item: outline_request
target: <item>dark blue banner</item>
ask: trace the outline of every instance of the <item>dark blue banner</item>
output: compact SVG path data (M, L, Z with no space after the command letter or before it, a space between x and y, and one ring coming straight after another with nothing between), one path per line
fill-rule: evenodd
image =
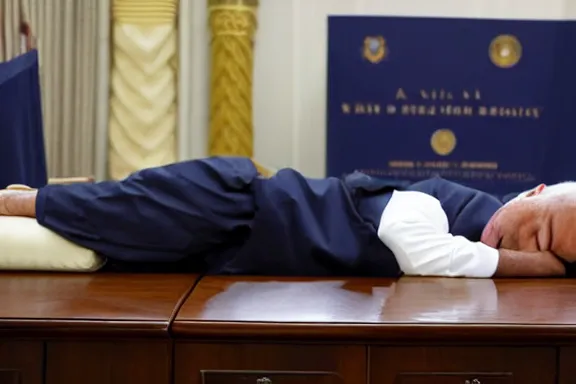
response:
M437 175L497 194L521 191L541 182L548 183L576 179L576 22L382 17L356 17L338 16L329 18L328 85L327 170L328 176L337 176L357 170L382 178L418 180Z
M35 188L43 186L47 183L47 173L44 142L39 71L38 52L34 50L8 61L0 63L0 190L11 184L24 184Z

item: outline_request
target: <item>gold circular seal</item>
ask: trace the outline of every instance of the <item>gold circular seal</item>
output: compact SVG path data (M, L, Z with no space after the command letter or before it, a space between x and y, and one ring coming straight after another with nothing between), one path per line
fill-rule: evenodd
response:
M434 132L431 137L431 146L435 153L439 155L444 156L449 155L455 149L457 140L455 134L451 130L447 129L439 129Z
M518 63L522 55L522 46L517 38L511 35L500 35L495 38L492 41L489 48L489 55L493 64L501 68L508 68L512 67Z

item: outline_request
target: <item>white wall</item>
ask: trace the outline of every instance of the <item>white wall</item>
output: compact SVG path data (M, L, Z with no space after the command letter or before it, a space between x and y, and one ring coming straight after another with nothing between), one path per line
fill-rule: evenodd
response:
M576 1L572 0L565 0L566 4L566 18L573 20L575 20L576 18Z
M255 157L262 162L276 167L289 166L297 168L309 176L318 177L323 176L325 171L325 132L327 15L332 14L359 14L527 19L553 19L576 18L576 0L404 0L400 1L366 0L261 0L259 11L259 26L256 44L254 91ZM192 20L190 58L190 107L184 138L181 148L183 157L200 157L205 155L206 142L208 79L207 45L208 41L205 2L194 0L189 12Z

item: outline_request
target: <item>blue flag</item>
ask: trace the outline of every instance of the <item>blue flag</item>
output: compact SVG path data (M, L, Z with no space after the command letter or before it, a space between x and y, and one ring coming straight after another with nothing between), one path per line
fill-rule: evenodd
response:
M38 54L36 49L6 62L0 63L0 189L12 184L23 184L33 187L41 187L47 183L47 173L43 129L39 73Z

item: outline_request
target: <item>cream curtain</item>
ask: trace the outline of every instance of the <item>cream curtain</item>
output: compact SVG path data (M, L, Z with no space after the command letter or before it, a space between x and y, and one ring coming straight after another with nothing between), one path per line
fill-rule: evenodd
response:
M50 177L88 176L95 175L96 116L98 63L98 0L0 0L1 25L3 48L0 53L0 59L6 60L24 52L24 42L21 32L22 21L29 22L40 56L40 73L42 84L44 127L48 165Z
M178 0L112 0L112 57L108 160L109 174L112 179L121 179L140 169L170 163L177 160L177 93L178 31L177 26Z
M26 7L27 3L19 0L0 0L0 61L8 60L25 52L26 48L23 43L23 27L26 22L27 17L26 12Z

